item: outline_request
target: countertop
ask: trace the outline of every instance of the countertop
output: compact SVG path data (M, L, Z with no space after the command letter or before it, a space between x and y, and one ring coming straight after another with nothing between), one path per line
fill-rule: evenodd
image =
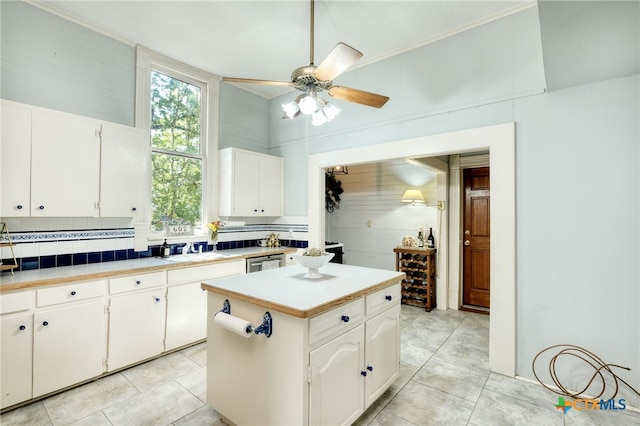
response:
M282 268L237 276L224 277L206 281L202 285L203 289L234 298L290 315L302 318L308 318L355 299L389 286L400 281L406 275L401 272L384 270L331 263L329 263L318 270L324 277L317 279L304 279L307 269L297 264Z
M154 257L108 262L15 272L14 277L9 273L3 273L0 277L0 293L8 291L51 285L113 277L115 276L179 268L203 264L208 264L265 255L283 253L294 253L297 249L286 247L251 247L236 249L224 250L199 254L176 255L165 258Z

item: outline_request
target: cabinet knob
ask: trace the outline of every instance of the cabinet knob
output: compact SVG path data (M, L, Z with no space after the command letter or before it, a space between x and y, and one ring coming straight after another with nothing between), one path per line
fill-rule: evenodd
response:
M19 210L20 210L24 207L20 204L15 207Z
M387 301L391 301L393 299L391 295L386 295L385 298Z
M345 315L341 316L341 320L346 323L349 322L350 318L348 317L350 316Z
M367 375L367 372L365 371L361 371L361 375L364 377L368 376Z
M264 209L261 209L261 212L264 212Z
M367 366L366 369L371 372L373 371L373 367L371 366Z
M258 209L254 209L254 212L258 212Z
M40 210L44 210L45 206L43 205L41 205L37 208Z
M142 283L141 280L136 280L135 284L138 285L140 285Z
M136 210L137 212L137 208L135 207L134 206L131 210L135 212Z
M71 293L71 296L75 296L77 294L76 291L71 291L70 295Z
M20 330L22 331L26 329L26 326L24 325L20 325L19 327L19 331Z
M43 321L42 325L44 326L48 326L49 325L48 321Z
M158 302L160 302L161 299L159 297L155 297L155 301Z

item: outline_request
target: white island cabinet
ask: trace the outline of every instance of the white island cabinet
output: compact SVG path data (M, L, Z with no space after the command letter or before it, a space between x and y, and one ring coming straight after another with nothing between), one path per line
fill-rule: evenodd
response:
M404 273L329 263L320 269L322 278L312 280L304 277L306 270L299 265L240 276L205 281L202 287L208 291L208 345L207 393L208 403L230 422L239 425L329 425L352 424L398 377L400 342L399 322L400 282ZM230 314L220 314L228 324L242 320L250 322L254 329L261 325L267 312L271 318L271 335L249 333L247 338L239 328L232 331L220 325L215 315L225 307L225 299L229 306Z

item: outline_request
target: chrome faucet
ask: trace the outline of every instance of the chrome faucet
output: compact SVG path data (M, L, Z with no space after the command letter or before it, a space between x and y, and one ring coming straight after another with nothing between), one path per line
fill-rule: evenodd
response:
M182 254L187 254L191 251L192 245L192 243L188 241L182 249Z

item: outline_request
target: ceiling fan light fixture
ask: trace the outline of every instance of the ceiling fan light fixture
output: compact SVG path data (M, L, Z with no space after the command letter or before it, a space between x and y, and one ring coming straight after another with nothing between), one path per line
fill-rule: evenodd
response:
M296 101L292 101L285 104L282 104L282 108L284 113L283 119L292 119L298 116L300 112L300 110L297 102Z
M319 109L319 104L315 89L310 87L306 94L302 96L298 103L299 108L302 113L306 115L311 115Z
M328 119L321 108L317 110L311 115L312 119L311 125L315 126L320 126L328 122Z
M323 109L322 107L323 112L327 118L327 121L330 121L334 119L340 112L340 108L336 106L329 102L327 102L323 100L323 105L324 103Z

